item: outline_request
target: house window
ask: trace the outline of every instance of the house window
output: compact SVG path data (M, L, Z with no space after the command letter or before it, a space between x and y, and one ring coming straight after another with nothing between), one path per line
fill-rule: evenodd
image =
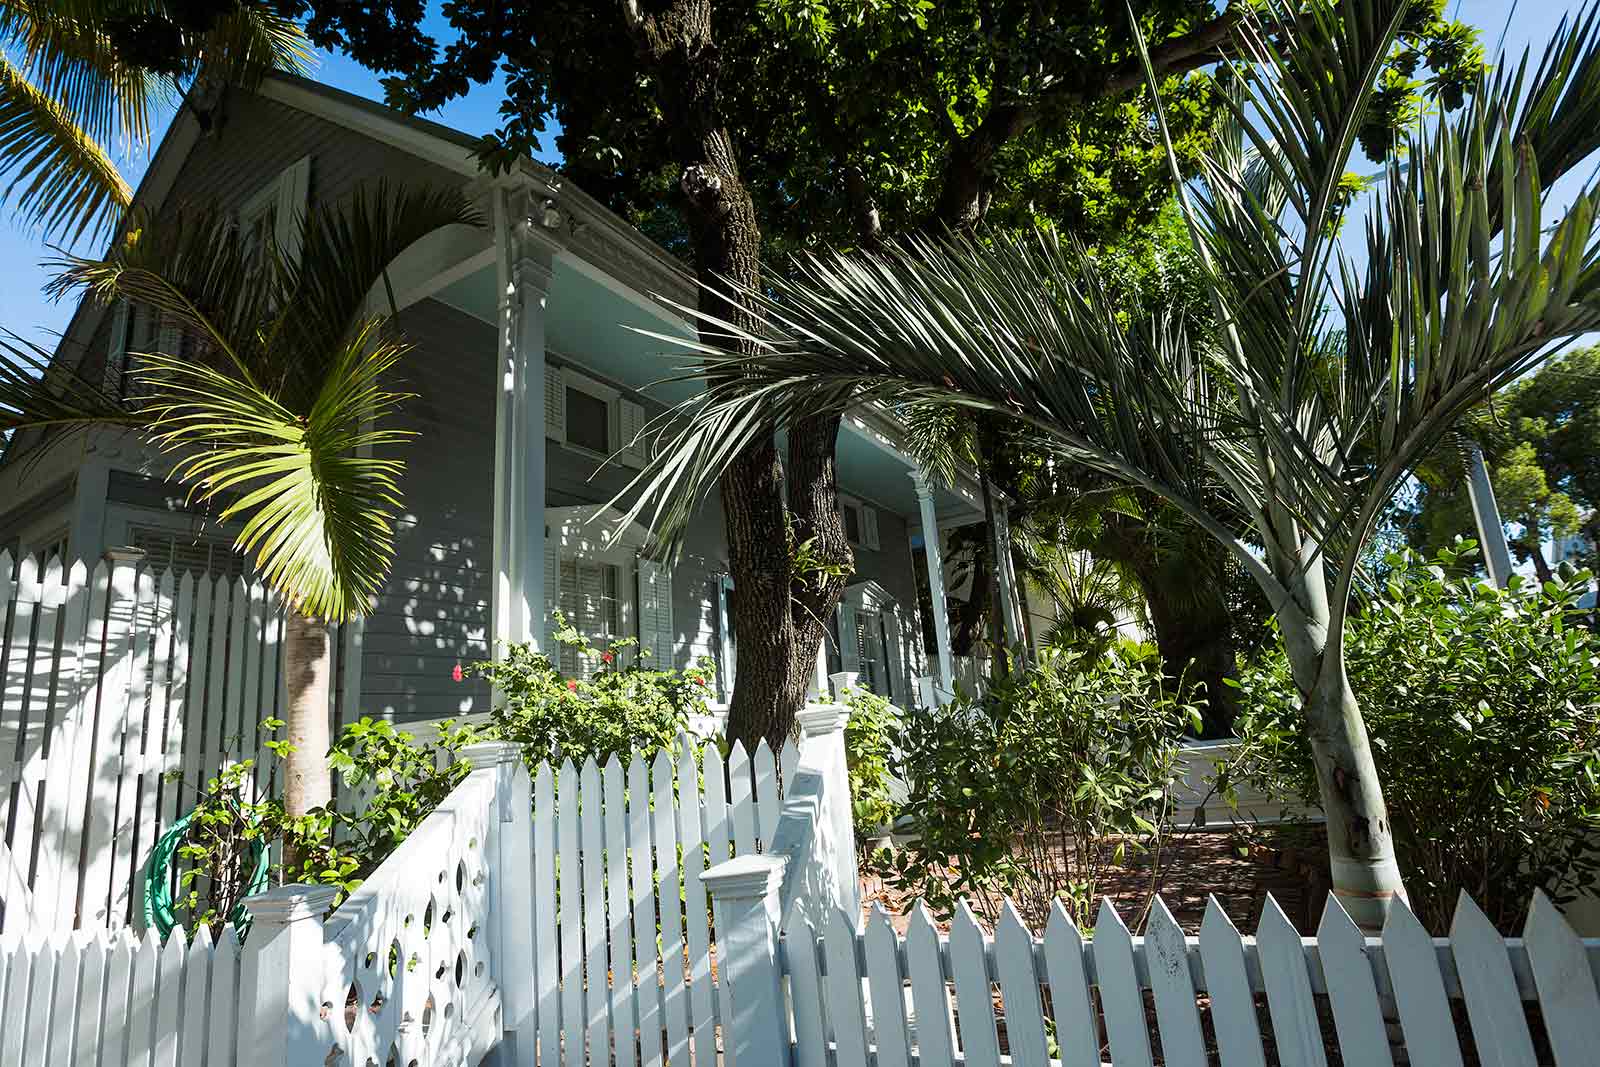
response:
M599 653L623 635L620 567L615 564L577 556L564 556L561 561L560 584L560 605L565 618ZM560 667L567 677L589 677L598 667L597 657L585 657L569 644L560 648Z
M567 443L604 455L611 452L610 406L603 398L569 384L566 389L567 421Z
M839 500L841 515L847 539L851 545L875 551L880 548L876 509L852 498L841 496Z
M649 459L644 443L638 438L648 422L644 406L626 397L618 390L594 380L571 367L547 365L545 391L546 435L558 442L595 455L610 457L628 466L642 467Z
M302 217L306 211L309 191L310 157L306 156L283 170L272 181L249 197L240 207L237 214L238 233L248 258L257 259L271 238L285 258L291 261L298 261Z

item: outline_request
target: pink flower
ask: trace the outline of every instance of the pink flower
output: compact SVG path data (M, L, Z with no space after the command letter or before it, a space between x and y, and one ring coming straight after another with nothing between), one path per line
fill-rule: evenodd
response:
M699 677L695 679L697 684L703 687L707 686L708 684L707 680L703 677Z
M615 657L613 653L609 651L601 653L601 658L603 662L609 664L613 662Z
M464 673L461 664L457 663L453 668L451 674L452 680L458 683L464 681Z
M569 691L576 692L579 683L575 680L568 680L566 684Z

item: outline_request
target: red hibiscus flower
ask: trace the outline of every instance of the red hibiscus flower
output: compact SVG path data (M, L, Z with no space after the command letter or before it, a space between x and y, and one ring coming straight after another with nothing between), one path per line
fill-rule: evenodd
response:
M601 654L601 658L603 662L609 664L613 662L615 657L612 652L607 651Z
M578 687L578 682L575 680L568 680L566 684L569 691L575 692Z
M451 674L453 681L458 683L464 681L464 673L461 665L458 662L453 668Z

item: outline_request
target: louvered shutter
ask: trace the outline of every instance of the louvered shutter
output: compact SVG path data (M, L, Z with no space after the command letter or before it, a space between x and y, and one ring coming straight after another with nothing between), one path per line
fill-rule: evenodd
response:
M556 628L554 613L561 605L561 571L558 541L550 536L547 529L544 544L544 600L542 624L537 630L541 636L542 651L554 661L560 661L553 636Z
M617 423L619 430L619 437L614 450L620 451L620 460L630 465L643 467L648 461L649 444L639 437L647 422L644 406L625 398L617 400Z
M103 385L104 391L115 396L122 396L124 391L130 328L132 316L131 306L124 300L119 300L113 306Z
M545 369L545 400L546 436L562 442L566 441L566 393L565 378L562 368L548 365Z
M855 608L847 604L841 604L839 608L839 647L842 670L846 672L860 672L860 651L858 621L858 613Z
M279 178L274 208L274 237L281 252L290 263L298 263L301 250L302 221L307 211L309 191L310 156L305 156L284 170Z
M901 638L901 627L898 607L884 609L882 615L887 661L885 665L886 679L885 696L894 701L898 685L906 676L904 671Z
M863 504L859 509L861 526L862 546L875 551L880 549L877 518L875 508Z
M674 634L672 616L671 570L656 562L640 556L638 563L638 611L640 648L651 652L646 666L655 669L667 669L674 666Z

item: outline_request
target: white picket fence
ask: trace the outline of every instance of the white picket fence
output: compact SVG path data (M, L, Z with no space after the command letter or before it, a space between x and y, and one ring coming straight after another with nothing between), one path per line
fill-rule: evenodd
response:
M1503 939L1469 898L1462 896L1449 938L1432 939L1407 909L1396 908L1379 937L1365 937L1332 897L1315 937L1302 937L1270 898L1254 937L1242 936L1213 898L1197 936L1186 936L1163 903L1155 903L1144 936L1133 936L1110 902L1103 900L1090 938L1057 906L1039 939L1008 904L992 938L963 907L946 937L920 909L902 938L879 909L862 924L856 915L836 911L818 931L803 915L791 915L784 932L780 962L792 1007L793 1060L801 1067L932 1064L1122 1067L1289 1064L1323 1067L1335 1045L1346 1065L1393 1065L1401 1047L1411 1063L1461 1067L1468 1049L1478 1063L1512 1067L1578 1067L1600 1062L1600 941L1581 941L1542 894L1532 903L1523 939ZM771 1050L770 1033L725 1035L743 1060L746 1046ZM1466 1028L1455 1023L1451 1001L1464 1002ZM1398 1033L1386 1025L1386 1010L1399 1021ZM1538 1008L1531 1028L1524 1003Z
M336 891L329 887L287 886L247 900L253 924L242 948L231 925L215 944L205 928L190 940L177 930L162 944L152 929L137 939L131 929L0 935L0 1064L172 1067L301 1067L308 1064L474 1064L502 1039L501 987L532 988L505 980L499 961L517 956L501 946L514 927L503 919L532 912L524 878L516 877L519 854L525 871L531 819L527 776L514 746L489 744L467 750L475 769L355 893L324 921ZM508 903L504 910L490 911L498 894Z
M0 826L0 932L26 925L51 930L120 926L137 920L141 866L161 832L191 806L197 788L229 762L262 755L260 723L286 706L278 660L284 614L276 597L259 583L150 569L133 558L64 567L0 553ZM339 725L342 701L330 710Z
M675 750L582 766L541 764L531 780L515 746L490 742L465 750L475 770L326 921L333 889L291 885L246 900L254 923L241 951L230 929L216 949L205 934L187 946L179 933L162 946L153 935L13 932L0 936L0 1067L22 1062L300 1067L308 1063L468 1065L499 1045L508 1064L716 1064L724 999L712 971L717 952L712 914L719 869L762 851L794 858L796 906L818 915L857 904L841 706L803 711L804 736L775 755L763 742L752 757L681 738ZM6 1059L4 1051L22 1033L41 1059Z
M63 933L50 937L35 931L23 937L12 933L0 940L0 1063L56 1066L105 1064L224 1065L238 1063L240 946L231 926L217 944L203 928L192 941L176 935L162 943L153 929L138 938L128 927L115 933L102 929Z

